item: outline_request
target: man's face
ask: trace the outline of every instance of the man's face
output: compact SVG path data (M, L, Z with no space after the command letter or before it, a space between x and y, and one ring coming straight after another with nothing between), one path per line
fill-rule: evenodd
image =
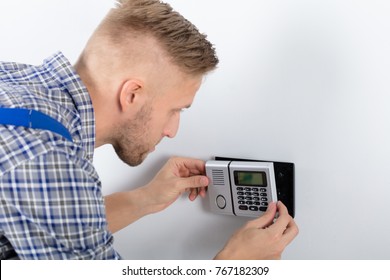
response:
M113 146L120 159L131 166L136 166L142 163L149 153L155 150L156 145L165 137L173 138L177 133L179 126L180 118L180 114L182 110L190 107L192 103L196 93L200 86L201 82L201 78L194 78L190 79L186 79L175 84L175 86L167 89L160 93L158 93L145 104L136 115L135 118L118 129L117 133L116 142Z

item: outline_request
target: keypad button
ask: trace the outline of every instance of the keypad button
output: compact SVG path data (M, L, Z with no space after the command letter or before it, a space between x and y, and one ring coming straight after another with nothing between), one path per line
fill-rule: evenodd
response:
M259 210L263 212L265 212L267 209L267 207L260 207Z
M240 192L242 191L238 192L237 191L237 195L244 195L244 192Z
M260 188L260 192L266 192L268 190L265 188Z
M239 199L238 204L245 204L245 201L241 200L240 201Z
M242 187L237 187L237 191L243 191L245 189Z
M226 206L226 202L225 198L221 195L220 195L216 198L216 202L217 206L221 209L224 209Z
M257 192L254 192L253 195L254 196L258 196L261 195Z
M268 206L268 203L266 202L261 202L261 205L264 206Z
M258 211L258 207L256 206L251 206L248 208L252 211Z
M240 205L239 208L241 210L248 210L248 206L242 205Z
M253 202L251 201L246 201L246 204L249 205L253 205Z
M253 193L254 192L258 192L260 190L257 188L252 188Z
M258 197L253 197L253 201L259 201L261 199ZM265 197L265 199L266 199L266 198Z
M260 196L267 196L267 193L260 193Z
M260 202L255 201L253 204L259 206L260 206Z
M238 198L237 196L238 200L244 200L246 198L243 196L238 196Z
M267 201L269 200L265 197L263 197L262 196L261 201Z

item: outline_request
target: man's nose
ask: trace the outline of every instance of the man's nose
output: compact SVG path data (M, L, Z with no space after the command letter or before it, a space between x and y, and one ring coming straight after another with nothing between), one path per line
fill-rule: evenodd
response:
M176 113L170 120L165 128L164 133L165 136L169 138L174 138L177 134L179 128L180 120L180 113Z

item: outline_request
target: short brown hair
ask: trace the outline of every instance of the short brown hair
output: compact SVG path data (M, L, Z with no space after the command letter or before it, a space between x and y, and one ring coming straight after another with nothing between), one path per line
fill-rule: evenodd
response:
M129 31L151 35L158 41L173 63L186 73L191 74L205 74L210 71L215 69L219 61L216 55L215 48L207 39L205 34L201 34L197 28L190 22L177 12L173 10L171 6L158 0L117 0L117 5L109 13L102 24L109 26L109 35L114 41L123 43L123 36L127 35Z

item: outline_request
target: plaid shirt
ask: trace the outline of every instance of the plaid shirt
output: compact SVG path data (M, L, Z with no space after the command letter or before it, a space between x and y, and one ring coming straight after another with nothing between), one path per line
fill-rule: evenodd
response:
M92 103L86 88L68 61L61 53L57 53L39 66L35 66L12 63L0 63L0 107L34 109L52 117L62 123L70 132L74 142L69 141L61 136L50 131L5 125L0 126L0 258L41 259L117 259L121 256L113 249L113 235L108 231L103 196L101 190L101 183L92 163L95 140L95 124Z

